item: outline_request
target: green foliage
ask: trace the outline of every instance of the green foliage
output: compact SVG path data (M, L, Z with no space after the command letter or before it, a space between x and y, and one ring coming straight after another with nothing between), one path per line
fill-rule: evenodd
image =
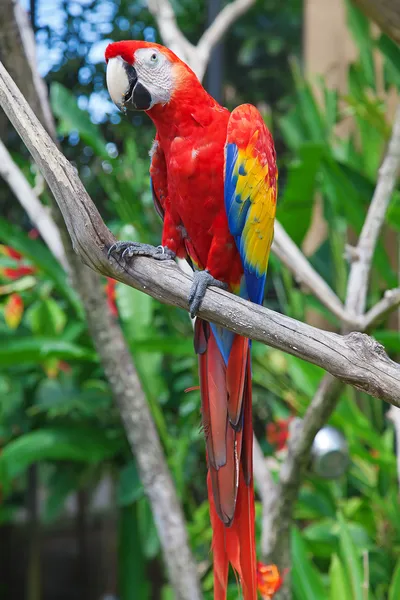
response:
M74 428L70 426L66 428L39 429L25 434L10 442L3 451L0 457L0 481L6 489L9 485L11 480L21 474L29 465L42 460L68 460L84 462L97 462L113 456L121 445L121 440L113 439L103 432L96 429L91 430L83 428Z

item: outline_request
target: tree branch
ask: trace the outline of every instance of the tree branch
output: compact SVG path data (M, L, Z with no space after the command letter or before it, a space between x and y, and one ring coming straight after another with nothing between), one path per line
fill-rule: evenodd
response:
M148 0L148 6L149 10L156 20L163 42L167 46L184 61L189 63L195 59L195 52L196 48L189 42L180 29L177 24L176 17L169 0Z
M198 42L196 49L204 64L204 72L212 51L217 44L219 43L233 23L238 20L239 17L250 9L254 4L256 0L235 0L225 5L225 6L220 12L203 34Z
M397 408L392 406L388 412L386 416L393 422L395 432L396 452L397 475L399 488L400 488L400 410Z
M127 265L123 261L107 260L107 250L114 242L114 238L101 219L100 215L83 186L75 170L55 146L38 121L1 63L0 66L0 103L37 163L52 190L63 215L75 249L85 263L93 269L141 290L162 301L188 309L187 301L191 280L174 262L157 261L139 256ZM354 333L344 336L318 329L241 299L221 290L207 290L199 315L206 320L214 322L236 332L307 360L326 369L333 375L350 384L394 405L400 405L400 367L388 358L382 346L364 334Z
M382 30L386 34L399 44L400 44L400 0L353 0L368 17L377 23Z
M397 109L391 138L388 146L388 150L379 172L378 180L372 200L356 247L353 252L355 257L351 265L348 283L348 291L345 305L348 312L353 315L358 316L363 314L365 309L370 271L373 256L382 227L389 202L395 186L400 165L400 104Z
M273 252L292 273L297 281L306 286L321 302L325 306L342 322L349 323L350 319L346 312L343 304L331 288L312 266L304 255L293 241L279 222L275 222L274 239L272 247Z
M400 288L391 289L386 291L383 298L365 314L362 320L362 331L367 331L378 324L381 321L396 308L400 305Z
M289 529L292 522L292 515L293 505L296 500L306 466L309 461L312 444L316 434L329 418L335 406L342 383L327 373L323 378L316 393L307 409L303 419L298 421L292 431L289 440L287 457L281 467L276 495L277 501L271 505L271 511L264 523L262 534L262 545L263 555L285 566L290 565L290 542Z
M192 45L182 32L177 23L174 11L169 0L148 0L148 7L156 21L163 43L172 50L194 70L200 80L203 78L212 50L225 34L231 25L245 12L255 3L255 0L234 0L226 5L217 16L213 22L203 34L198 42L197 46Z
M7 149L0 139L0 175L7 183L27 213L30 219L35 225L43 239L55 257L66 271L68 270L68 264L61 238L60 233L49 213L40 201L29 184L22 172L13 160Z
M2 0L1 26L0 59L5 65L9 63L9 69L12 77L20 83L22 92L35 114L44 125L51 136L55 139L55 129L54 122L49 104L47 100L47 88L37 71L36 64L36 49L34 36L26 13L18 1L14 0ZM24 76L20 77L23 72Z

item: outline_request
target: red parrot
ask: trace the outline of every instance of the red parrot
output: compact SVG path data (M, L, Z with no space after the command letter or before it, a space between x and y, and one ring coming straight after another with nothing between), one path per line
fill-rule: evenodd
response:
M256 108L249 104L241 105L231 112L217 103L204 89L193 71L170 50L158 44L136 41L123 41L109 44L106 50L107 86L112 99L119 109L144 110L156 126L156 136L150 153L151 159L150 173L155 206L163 221L162 245L158 247L131 242L119 242L110 248L109 254L117 253L127 259L139 254L162 260L176 257L187 258L194 270L193 282L189 296L190 313L196 315L208 285L221 287L258 304L262 304L276 208L277 182L276 156L272 137ZM208 490L213 537L214 571L214 599L225 600L229 562L239 575L244 600L256 600L257 595L252 458L252 402L250 340L197 318L195 325L195 349L198 354L203 426L205 434L208 464Z

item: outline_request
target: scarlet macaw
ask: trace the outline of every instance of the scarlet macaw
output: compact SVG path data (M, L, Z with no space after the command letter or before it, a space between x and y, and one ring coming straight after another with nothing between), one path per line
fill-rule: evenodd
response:
M123 41L110 44L106 49L107 83L112 100L121 109L144 110L156 125L156 136L150 153L151 159L150 173L155 207L163 219L162 245L157 248L133 242L119 242L109 249L125 258L145 254L161 260L177 257L189 259L195 270L189 298L190 313L196 315L208 285L222 287L258 304L262 304L276 208L277 184L276 156L272 137L256 108L248 103L231 112L218 104L205 90L192 70L171 51L161 45L138 41ZM195 325L195 349L198 354L202 407L202 418L206 441L208 464L208 490L213 537L215 600L225 600L229 562L239 574L244 600L257 600L257 588L254 525L254 501L252 463L252 409L250 340L197 318Z

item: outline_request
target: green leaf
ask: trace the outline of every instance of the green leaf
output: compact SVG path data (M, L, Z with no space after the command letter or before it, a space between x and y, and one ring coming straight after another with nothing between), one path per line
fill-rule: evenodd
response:
M96 355L91 351L76 344L66 341L41 337L21 337L7 340L7 345L0 347L0 368L2 368L24 363L41 363L50 358L55 358L67 360L93 361L96 360Z
M146 497L143 497L137 504L139 523L139 528L141 539L141 547L146 558L151 560L157 555L160 549L160 544L157 531L149 502Z
M373 337L380 343L384 346L387 352L400 352L400 334L398 331L388 330L379 330L374 332Z
M319 573L308 556L307 547L298 528L293 527L291 539L293 556L292 569L292 577L293 589L295 593L296 600L320 600L326 597L325 590Z
M298 63L293 61L292 67L296 88L296 93L299 106L299 114L301 119L308 134L303 139L310 139L310 141L319 143L326 141L327 129L319 107L310 84L302 76Z
M289 355L286 356L288 367L288 371L291 378L292 378L294 387L299 390L307 396L311 398L314 394L320 382L323 375L323 370L319 367L294 356Z
M146 575L146 562L143 550L143 546L140 534L140 527L138 509L137 505L132 505L121 508L119 513L118 536L118 569L119 591L122 600L147 600L150 596L150 591L149 580Z
M390 585L389 592L389 596L388 600L399 600L400 596L400 558L396 566Z
M375 90L375 74L373 54L373 45L370 30L370 26L369 21L365 15L352 3L348 1L347 3L348 19L348 24L359 51L359 56L362 67L365 80L368 86Z
M30 307L29 308L26 313L26 317L34 334L40 334L44 336L56 336L62 333L67 321L67 317L64 311L59 306L57 302L52 298L45 298L39 300Z
M137 469L136 464L132 461L122 468L120 472L117 493L117 502L119 506L127 506L132 504L142 497L144 493L142 483L141 483Z
M332 557L329 573L330 585L330 600L352 600L351 588L347 579L345 570L338 556L335 553Z
M60 265L47 248L41 241L30 239L27 234L17 227L4 219L0 218L0 238L3 242L16 250L27 258L45 274L51 279L58 289L71 304L80 318L84 319L83 309L79 299L76 293L70 284L65 273Z
M390 38L386 35L382 34L378 40L377 45L380 50L384 55L386 59L386 66L390 68L391 79L400 87L400 49L398 45Z
M39 384L36 389L33 406L28 411L31 416L41 412L46 412L49 419L62 416L73 414L84 418L98 416L100 411L109 409L112 401L109 391L100 387L90 387L86 384L84 388L80 385L74 385L73 380L60 381L56 379L44 379Z
M394 228L398 231L400 231L400 193L397 191L395 191L392 198L390 205L389 205L386 217L388 223Z
M25 276L0 286L0 295L6 295L17 292L18 293L25 291L32 288L36 285L37 281L35 277L31 276Z
M55 82L51 84L50 95L50 100L53 111L60 121L58 129L62 135L67 135L76 130L84 142L93 148L97 155L105 160L111 160L106 149L106 142L101 134L99 129L90 119L89 113L80 109L77 104L75 96L61 84Z
M363 576L361 560L360 561L359 551L356 547L351 536L348 526L341 512L338 512L338 517L340 550L340 554L346 569L347 576L350 582L352 593L352 600L363 600Z
M288 179L281 200L282 205L280 215L281 222L296 244L300 245L302 242L310 224L313 207L317 173L318 173L325 147L321 144L303 143L299 149L296 158L296 162L290 165L288 169Z
M191 339L182 337L160 337L152 337L136 340L134 344L136 352L169 354L176 356L193 356L193 342Z
M90 463L96 463L114 456L121 446L121 440L110 437L107 432L100 429L90 428L60 428L45 428L27 433L12 441L5 446L0 456L0 479L6 487L11 480L19 475L30 465L41 460L66 460Z
M319 557L330 557L333 551L336 551L338 547L338 542L337 537L334 533L334 527L335 523L333 519L321 519L307 526L302 532L304 538L308 543L314 554Z
M46 500L43 515L43 519L48 523L53 522L60 514L67 498L71 493L79 488L80 484L81 473L74 468L74 465L69 465L59 469L55 470L47 485L48 494Z

